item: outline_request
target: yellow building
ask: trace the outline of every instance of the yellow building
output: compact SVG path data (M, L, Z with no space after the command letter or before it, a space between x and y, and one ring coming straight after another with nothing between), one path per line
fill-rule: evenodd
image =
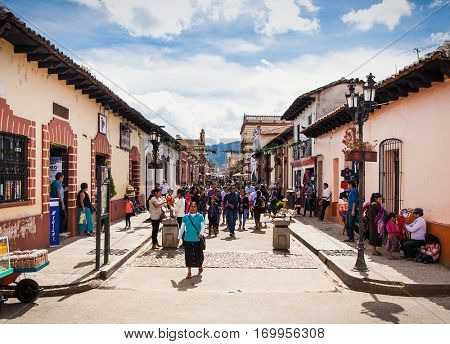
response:
M68 234L76 236L76 195L82 182L87 182L93 199L96 180L96 165L110 165L117 194L112 200L110 210L112 221L120 218L124 212L122 199L128 184L132 184L141 203L145 200L145 186L141 177L145 175L144 144L150 132L158 130L164 140L174 140L169 135L128 105L81 66L75 63L41 36L33 31L6 9L0 7L0 205L0 236L8 236L13 250L49 246L49 186L52 178L58 170L65 176L64 185L68 187L65 197L68 211Z

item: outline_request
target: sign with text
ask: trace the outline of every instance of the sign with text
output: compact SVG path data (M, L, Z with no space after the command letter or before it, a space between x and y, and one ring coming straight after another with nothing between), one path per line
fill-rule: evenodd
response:
M59 199L57 198L50 198L50 211L49 209L50 215L50 246L58 246L60 243L60 218Z
M50 179L50 183L52 183L55 179L56 173L61 172L62 174L62 157L50 157L49 175Z

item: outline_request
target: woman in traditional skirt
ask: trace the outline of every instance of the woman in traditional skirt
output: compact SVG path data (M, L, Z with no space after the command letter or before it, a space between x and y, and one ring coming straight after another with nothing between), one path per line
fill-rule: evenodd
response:
M202 247L200 241L205 231L205 223L203 215L197 212L198 208L197 203L193 202L190 205L189 213L183 217L182 224L179 233L179 239L183 241L183 233L184 235L184 239L183 243L185 250L185 263L188 269L188 273L185 279L189 279L192 277L191 270L192 267L198 267L199 269L198 274L200 275L203 271L202 264L203 266L204 256Z
M77 226L79 232L83 232L88 235L93 235L93 227L94 229L93 220L93 207L90 200L89 196L87 192L88 188L88 184L83 182L80 186L80 190L77 196L78 223ZM80 217L84 214L84 220Z

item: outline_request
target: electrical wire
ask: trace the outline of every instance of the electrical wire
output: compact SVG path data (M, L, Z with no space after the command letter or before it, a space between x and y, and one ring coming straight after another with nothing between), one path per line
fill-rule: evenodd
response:
M8 4L4 1L0 0L0 4L1 3L6 7L14 11L19 17L27 22L27 24L33 27L40 32L45 36L58 45L71 55L80 61L83 65L91 70L95 71L98 75L102 77L106 80L112 85L123 92L136 102L145 108L151 113L160 118L165 123L177 131L188 139L193 139L189 135L185 133L179 128L170 122L163 116L154 110L116 83L111 79L93 66L87 62L81 57L70 49L57 40L44 30L24 16L12 6Z
M449 1L447 0L444 4L432 12L427 16L402 34L396 39L390 43L371 57L364 62L358 66L345 76L345 78L347 78L353 74L385 51L399 41L410 32L412 31L424 23L441 10L448 5Z

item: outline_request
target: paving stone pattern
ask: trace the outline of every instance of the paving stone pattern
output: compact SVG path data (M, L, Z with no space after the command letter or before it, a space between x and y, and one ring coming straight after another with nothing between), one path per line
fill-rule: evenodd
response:
M269 252L206 252L204 254L205 256L204 267L209 268L226 268L259 269L317 269L317 264L308 255L294 254L282 252L277 253ZM138 267L152 267L175 268L181 268L185 267L185 261L184 252L180 250L161 250L159 251L147 251L139 257L133 262L133 266Z

